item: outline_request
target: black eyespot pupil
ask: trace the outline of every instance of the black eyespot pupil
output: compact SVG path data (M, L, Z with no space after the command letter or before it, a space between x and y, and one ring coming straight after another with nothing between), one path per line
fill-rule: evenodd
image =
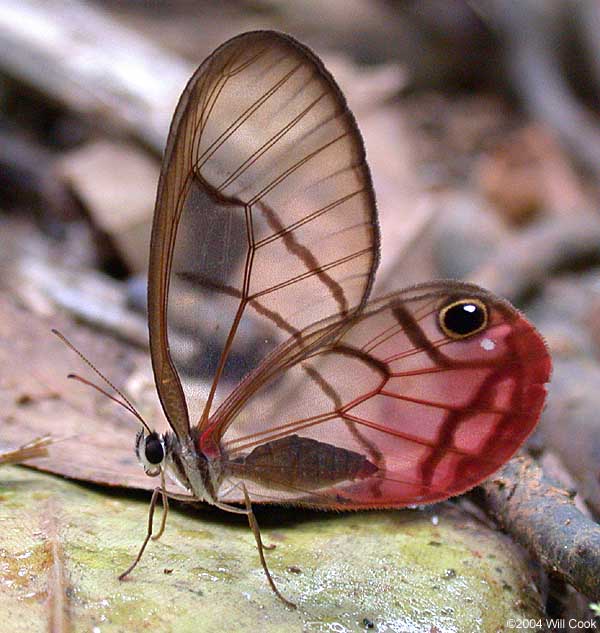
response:
M470 302L459 303L447 309L443 316L444 323L443 324L448 331L459 336L465 336L480 329L485 321L485 312L481 306Z
M161 442L158 437L150 436L147 440L145 446L145 456L147 461L151 464L157 464L161 463L164 457L164 451L163 446Z

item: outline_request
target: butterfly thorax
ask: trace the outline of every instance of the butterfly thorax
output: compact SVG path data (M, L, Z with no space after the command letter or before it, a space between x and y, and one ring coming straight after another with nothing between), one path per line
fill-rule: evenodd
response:
M173 433L167 432L164 437L166 452L166 472L175 483L189 492L197 499L211 503L216 502L216 492L221 476L217 463L207 458L202 452L198 451L191 437L180 439Z

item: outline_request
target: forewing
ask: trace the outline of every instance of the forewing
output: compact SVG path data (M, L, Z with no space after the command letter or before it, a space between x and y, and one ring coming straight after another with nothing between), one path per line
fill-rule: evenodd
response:
M272 32L253 32L234 38L215 51L192 77L177 107L168 141L159 185L150 252L149 293L150 344L156 383L167 417L180 436L204 413L203 422L223 393L216 394L218 384L227 389L252 369L275 346L291 336L302 347L303 330L312 322L336 315L350 315L365 302L377 263L378 235L373 191L359 131L334 80L310 51L290 37ZM210 392L201 386L210 375L214 378ZM188 342L206 345L194 351Z
M434 502L465 491L489 476L511 457L535 427L543 404L552 361L540 336L519 312L507 303L477 287L456 282L440 282L418 286L370 305L333 340L283 371L258 370L216 413L225 431L220 443L229 474L219 490L224 501L240 497L236 483L244 480L254 500L343 508L392 507ZM489 309L489 321L484 331L456 341L443 334L437 322L440 308L459 298L480 299ZM340 480L345 468L353 478L328 486L324 465Z

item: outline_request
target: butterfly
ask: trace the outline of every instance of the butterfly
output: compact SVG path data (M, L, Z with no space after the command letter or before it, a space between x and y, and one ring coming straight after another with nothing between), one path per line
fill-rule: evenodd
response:
M316 55L290 36L261 30L232 38L210 55L195 72L181 96L170 129L158 187L149 256L148 311L151 358L158 395L171 430L163 434L152 430L120 391L124 403L145 427L136 438L136 452L148 475L162 478L152 497L147 535L136 559L121 579L137 565L150 538L157 538L164 531L168 498L207 502L229 512L246 514L256 540L261 563L272 590L290 606L270 575L252 503L273 503L336 510L402 507L436 502L466 491L492 474L515 453L536 425L543 405L552 363L542 337L511 304L475 285L456 281L437 281L416 285L368 303L379 256L379 232L374 192L360 132L337 84ZM161 498L165 510L159 531L153 535L153 511ZM166 475L179 484L186 493L173 495L165 486ZM199 352L190 349L190 340L212 342ZM191 337L178 335L182 321Z

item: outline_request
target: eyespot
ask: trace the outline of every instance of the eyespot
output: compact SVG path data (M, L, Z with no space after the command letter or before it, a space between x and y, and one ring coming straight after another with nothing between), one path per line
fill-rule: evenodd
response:
M163 461L165 454L164 446L162 441L157 434L153 433L146 438L144 453L146 461L153 465L158 465Z
M487 326L488 320L488 308L480 299L472 298L466 298L454 301L441 309L438 318L439 326L443 333L448 337L456 340L465 338L473 335L481 331Z

